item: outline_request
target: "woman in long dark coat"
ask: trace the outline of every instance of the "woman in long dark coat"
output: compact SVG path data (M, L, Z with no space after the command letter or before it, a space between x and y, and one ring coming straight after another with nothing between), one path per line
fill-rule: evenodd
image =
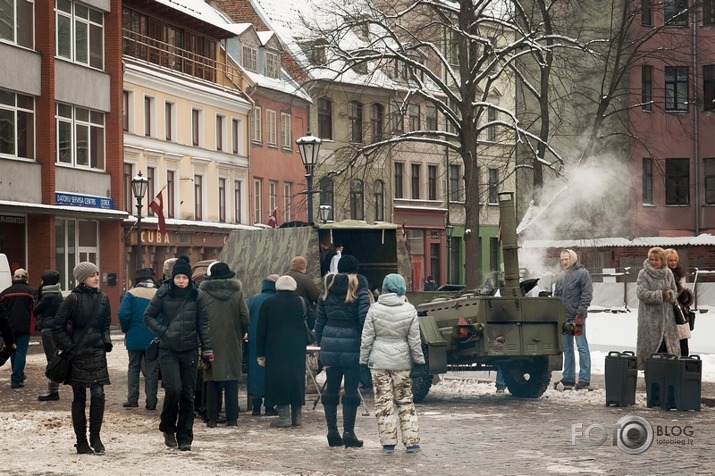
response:
M104 453L105 449L100 437L105 407L104 385L110 384L106 354L112 350L110 334L111 312L108 296L99 289L99 271L96 265L90 262L81 262L74 268L73 273L77 285L69 296L61 304L54 319L52 329L57 348L63 351L69 351L72 355L70 376L64 383L72 386L73 398L71 409L73 427L76 435L76 449L79 454ZM89 427L89 444L87 440L86 391L88 387L90 392ZM70 320L72 332L68 334L68 321Z
M296 282L291 276L281 276L276 282L276 295L264 301L260 308L257 338L257 360L260 365L264 365L266 370L266 399L276 404L279 418L270 425L276 427L300 426L302 422L302 407L305 402L305 371L306 347L308 342L304 319L304 300L294 293L297 286Z
M265 369L258 364L257 359L257 334L260 311L263 302L276 295L275 282L280 276L276 274L272 274L263 279L261 292L252 296L248 299L247 304L249 311L249 316L251 316L248 334L248 349L247 356L248 360L247 391L252 399L252 416L259 416L261 413L261 406L263 403L266 416L273 416L277 415L274 404L269 401L265 400Z

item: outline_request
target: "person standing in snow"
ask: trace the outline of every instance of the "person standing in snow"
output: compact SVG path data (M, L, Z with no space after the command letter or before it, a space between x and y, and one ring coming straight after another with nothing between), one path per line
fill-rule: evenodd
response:
M677 289L677 299L682 308L684 314L687 318L689 307L693 300L693 296L691 291L685 287L686 283L686 276L685 271L679 262L679 256L676 250L667 248L664 252L665 254L667 265L673 274ZM685 324L677 325L678 334L681 352L680 355L686 357L689 355L689 348L688 341L692 336L690 328L690 324L686 322Z

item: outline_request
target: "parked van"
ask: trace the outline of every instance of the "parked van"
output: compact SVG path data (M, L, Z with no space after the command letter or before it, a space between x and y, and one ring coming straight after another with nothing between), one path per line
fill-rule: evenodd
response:
M9 264L8 260L5 254L0 253L0 292L12 285L12 275Z

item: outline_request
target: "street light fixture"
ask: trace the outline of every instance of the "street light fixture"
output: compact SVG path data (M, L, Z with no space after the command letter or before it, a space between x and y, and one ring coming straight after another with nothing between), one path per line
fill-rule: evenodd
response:
M329 205L324 204L319 206L319 212L320 218L323 224L327 222L330 217L332 207Z
M308 222L313 224L313 178L314 168L316 164L320 147L322 140L311 135L309 130L306 135L296 140L304 167L306 171L307 192Z
M136 201L137 215L136 213L137 221L137 266L136 270L143 268L142 253L141 228L142 212L142 201L147 192L149 181L147 177L142 176L141 170L138 175L132 178L131 182L133 191Z
M447 223L445 231L447 239L447 254L446 258L447 280L447 285L452 281L451 276L451 241L454 229L454 225L448 224Z

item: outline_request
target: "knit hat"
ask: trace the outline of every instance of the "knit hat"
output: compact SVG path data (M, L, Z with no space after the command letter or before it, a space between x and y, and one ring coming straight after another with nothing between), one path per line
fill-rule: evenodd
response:
M338 272L340 273L357 274L359 269L359 262L354 256L347 254L341 256L341 258L338 263Z
M151 279L151 280L155 280L155 277L154 272L152 268L141 268L135 272L135 274L134 278L136 282L139 282Z
M382 293L395 293L399 296L404 296L406 292L406 286L404 278L398 274L392 273L385 276L382 286Z
M177 258L170 258L165 260L163 264L162 273L164 277L168 277L172 275L172 273L173 267L177 260Z
M12 280L15 281L27 281L29 278L28 272L25 269L21 268L17 268L14 273Z
M276 282L275 286L277 291L295 291L297 287L297 284L294 278L286 275L287 276L281 276Z
M81 262L74 267L73 274L77 284L83 283L84 281L95 273L99 273L98 267L94 263L88 262Z
M55 270L45 270L41 277L44 285L54 285L60 282L60 277L59 273Z
M176 276L180 274L186 275L187 277L191 278L191 267L189 262L188 257L182 255L178 258L174 264L171 273L172 280Z
M229 266L223 262L218 261L211 263L207 269L207 279L229 279L234 278L236 274L230 270Z

